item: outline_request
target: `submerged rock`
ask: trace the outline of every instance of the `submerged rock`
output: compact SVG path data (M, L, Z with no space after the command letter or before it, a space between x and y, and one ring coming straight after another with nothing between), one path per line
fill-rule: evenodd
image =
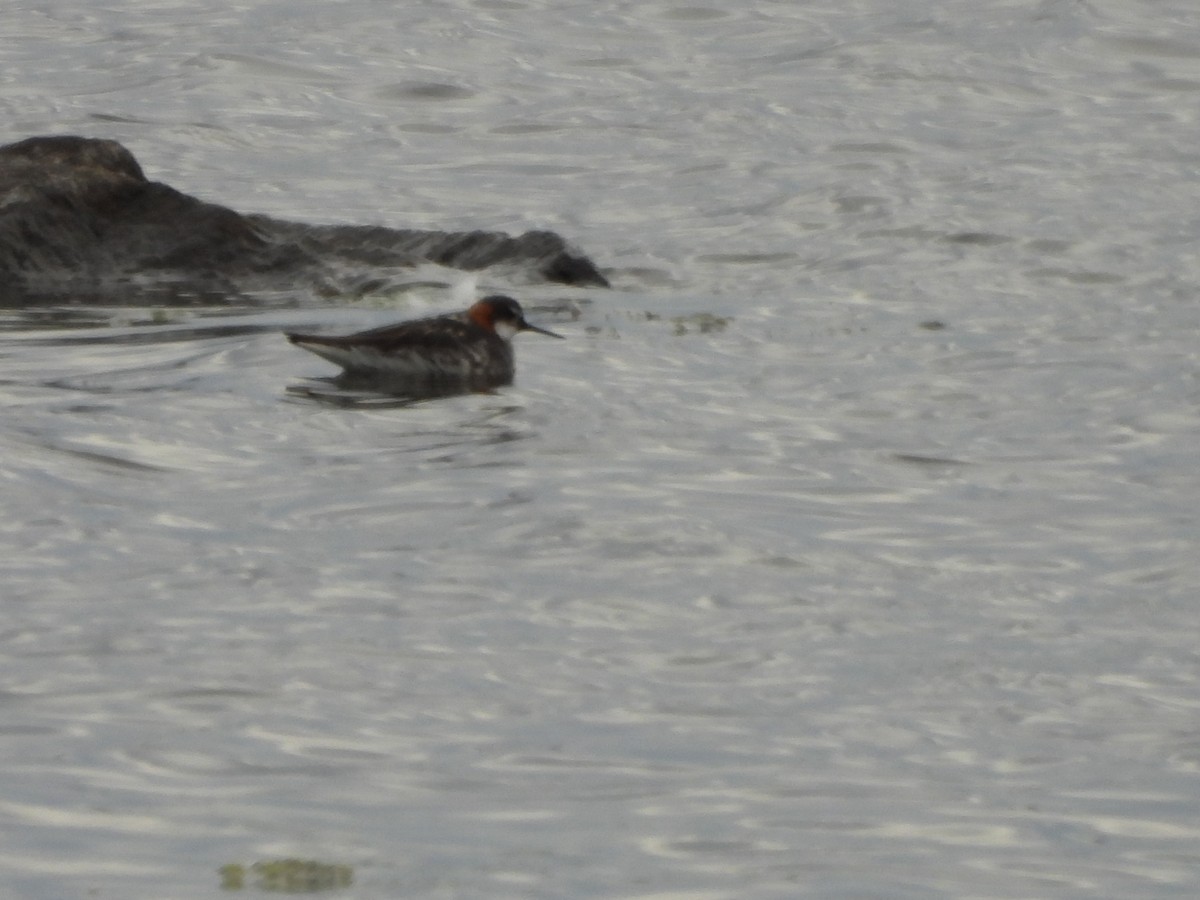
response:
M316 226L245 214L189 196L165 184L148 180L134 156L118 142L70 136L36 137L0 147L0 305L10 307L40 302L93 301L161 303L228 300L255 293L305 289L338 291L337 283L366 282L377 272L429 262L469 271L498 265L519 270L523 277L574 285L606 286L608 282L588 258L572 251L557 233L534 231L513 237L503 233L418 231L372 226Z

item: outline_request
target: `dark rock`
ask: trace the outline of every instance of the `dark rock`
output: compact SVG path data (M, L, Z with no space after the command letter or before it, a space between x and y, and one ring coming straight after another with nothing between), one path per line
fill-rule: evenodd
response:
M0 307L42 302L101 301L128 303L221 302L259 293L314 289L337 292L339 283L377 282L378 271L430 262L468 271L497 266L517 269L522 277L581 286L608 286L605 278L588 258L573 252L558 234L536 231L514 237L503 233L414 231L372 226L324 226L287 222L260 215L247 215L205 202L146 178L132 153L115 141L66 136L34 137L0 148Z

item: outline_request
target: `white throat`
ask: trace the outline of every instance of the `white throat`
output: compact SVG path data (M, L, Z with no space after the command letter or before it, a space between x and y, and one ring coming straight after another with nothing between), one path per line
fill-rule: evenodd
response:
M519 329L510 322L494 322L494 330L497 335L504 340L509 341L518 333Z

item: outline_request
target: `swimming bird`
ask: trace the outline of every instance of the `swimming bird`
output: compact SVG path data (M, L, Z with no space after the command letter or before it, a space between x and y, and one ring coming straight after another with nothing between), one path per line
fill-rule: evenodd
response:
M518 302L508 296L494 295L481 299L462 312L419 319L342 336L285 333L290 342L341 366L349 377L386 380L389 385L421 393L439 393L460 390L484 390L512 383L515 367L511 339L520 331L530 331L561 339L560 335L528 323Z

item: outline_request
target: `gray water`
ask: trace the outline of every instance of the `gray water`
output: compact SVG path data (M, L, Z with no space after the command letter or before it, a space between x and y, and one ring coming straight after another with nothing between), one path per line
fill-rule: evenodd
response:
M1123 898L1200 896L1200 652L1197 645L1200 262L1200 14L1192 3L1098 0L553 3L530 1L17 2L5 8L0 63L4 139L69 132L122 140L152 177L213 202L296 220L437 228L557 229L602 263L611 291L513 284L484 271L476 288L512 290L566 341L518 337L518 383L502 391L409 405L304 392L332 368L281 340L284 328L355 329L456 306L458 274L414 272L412 288L351 297L287 296L250 308L7 310L1 340L0 897L48 899L223 897L219 867L293 857L351 868L354 884L329 896L361 898Z

